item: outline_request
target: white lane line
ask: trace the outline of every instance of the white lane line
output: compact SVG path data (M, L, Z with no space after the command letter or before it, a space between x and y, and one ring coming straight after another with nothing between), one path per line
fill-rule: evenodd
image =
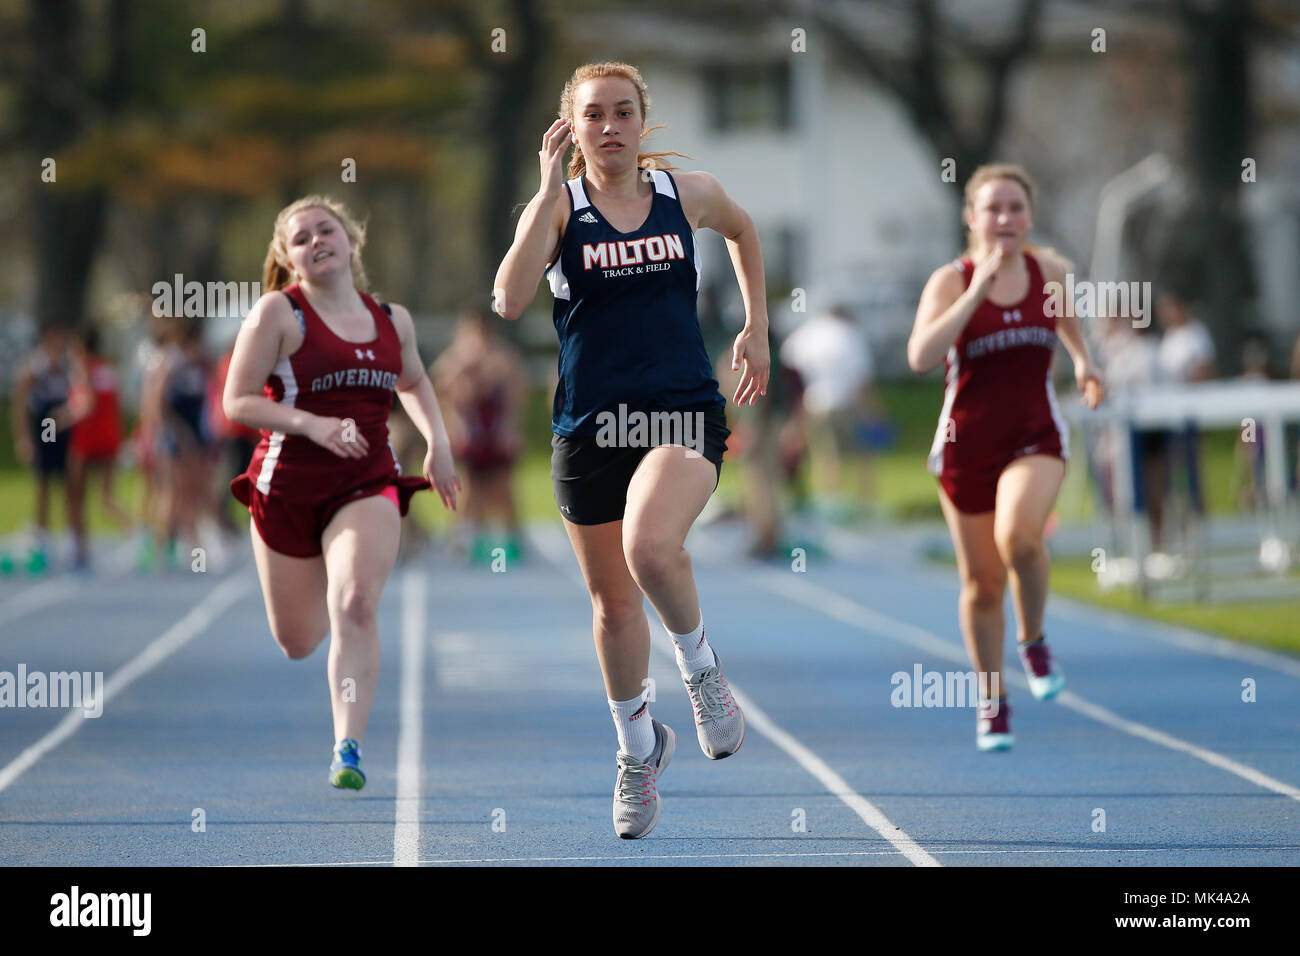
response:
M426 576L413 566L406 569L402 577L401 623L402 654L397 762L397 790L395 816L393 866L414 866L418 865L422 732L422 700L426 598Z
M883 638L903 643L929 654L969 666L964 649L925 630L868 608L834 591L812 583L769 574L763 579L769 589L845 623ZM1124 718L1067 690L1055 699L1060 705L1127 734L1194 757L1210 765L1233 774L1257 786L1300 802L1300 789L1232 759L1150 727ZM1013 670L1003 669L1004 682L1014 684L1023 691L1029 689L1025 677Z
M745 714L748 724L777 745L848 807L914 865L935 867L941 865L900 828L895 826L875 805L852 789L846 781L812 751L779 726L733 681L728 678L729 687ZM586 585L579 571L563 559L545 535L533 534L531 538L537 548L547 560L585 589ZM676 665L674 653L653 640L651 647L665 655Z
M866 851L833 851L699 854L638 854L634 856L599 856L488 858L449 858L419 860L420 865L561 862L641 863L647 860L702 859L732 859L781 858L798 859L830 857L896 856L894 850L870 850ZM931 850L935 856L996 855L1093 854L1118 854L1293 851L1300 850L1300 845L1271 846L1112 848L960 848ZM385 866L388 860L312 863L224 864L221 868L344 867L351 866Z
M1103 624L1113 633L1157 641L1185 650L1239 661L1272 669L1300 679L1300 658L1191 628L1144 617L1128 614L1052 593L1046 616L1092 625ZM878 552L862 546L870 541L844 529L832 528L826 530L828 541L860 560L880 557ZM926 576L946 587L951 588L954 570L943 570L925 561L912 558L908 568Z
M94 583L93 578L88 581L65 576L45 581L27 588L8 598L0 606L0 625L7 624L21 617L86 592L88 583ZM133 542L127 541L111 551L103 560L103 566L109 573L103 577L110 579L122 576L130 566L129 555Z
M1210 750L1190 743L1158 730L1122 717L1107 709L1084 699L1069 691L1063 691L1056 700L1063 705L1108 726L1173 750L1184 752L1206 763L1236 775L1260 787L1300 802L1300 789L1263 773L1249 766Z
M747 723L769 738L794 759L820 782L832 794L842 801L868 825L888 841L913 864L919 866L939 866L938 862L897 826L893 824L875 805L852 789L847 782L819 757L790 734L775 724L757 704L728 679L729 688L742 709Z
M126 664L113 673L104 685L102 707L106 710L110 701L184 645L207 629L227 608L245 595L253 587L253 579L244 574L223 581L182 617ZM98 719L85 717L82 708L69 712L55 727L34 744L28 747L0 771L0 792L4 791L32 766L79 730L87 720Z

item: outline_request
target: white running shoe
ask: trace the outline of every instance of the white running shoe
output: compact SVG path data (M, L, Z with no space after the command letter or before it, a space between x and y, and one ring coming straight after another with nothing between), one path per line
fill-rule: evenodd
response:
M743 742L745 734L745 722L742 710L734 699L721 670L720 659L714 650L715 665L692 673L684 682L693 707L699 743L704 754L711 759L722 759L736 752Z
M676 738L673 730L652 717L652 726L655 737L655 748L644 763L619 750L616 755L618 770L613 806L613 821L616 834L623 839L638 839L646 836L653 830L660 816L661 804L657 789L658 776L667 768L675 752Z

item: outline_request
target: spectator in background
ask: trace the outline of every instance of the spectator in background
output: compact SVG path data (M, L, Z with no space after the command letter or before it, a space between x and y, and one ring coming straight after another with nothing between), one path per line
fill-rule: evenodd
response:
M1205 326L1195 318L1183 296L1176 291L1166 291L1157 298L1156 313L1162 332L1158 355L1160 382L1171 385L1185 385L1211 379L1214 374L1215 351L1212 340ZM1200 477L1199 432L1193 423L1182 428L1168 432L1166 442L1167 470L1166 495L1170 479L1180 472L1185 479L1189 512L1199 515L1204 513L1204 505ZM1153 520L1153 571L1160 572L1163 526L1158 531Z
M865 503L873 497L871 460L863 454L874 431L871 423L878 423L882 417L873 384L874 365L869 343L846 307L837 304L827 314L811 316L790 334L781 348L782 363L797 372L804 384L802 401L807 413L809 443L822 492L833 500L839 496L846 457L861 458L855 469L854 498Z
M1160 381L1159 342L1152 323L1137 327L1130 315L1114 315L1107 319L1105 332L1098 351L1107 382L1117 396L1134 388L1151 385ZM1158 549L1163 535L1164 500L1168 479L1168 432L1162 429L1132 429L1128 436L1131 452L1134 509L1147 514L1152 545ZM1098 461L1101 466L1098 478L1109 506L1114 507L1111 464L1115 451L1110 445L1111 436L1108 431L1102 439Z
M98 327L90 323L75 340L74 355L78 370L68 402L78 417L71 438L69 461L69 493L77 501L77 511L83 515L87 484L92 471L100 477L100 499L106 516L119 527L126 528L130 523L129 515L113 499L112 488L116 461L122 442L122 426L119 395L119 380L114 364L101 354ZM89 556L83 545L78 551L74 568L88 567Z
M1158 358L1162 380L1168 383L1182 384L1210 380L1214 374L1215 349L1205 325L1194 317L1187 303L1180 294L1170 291L1159 296L1156 312L1163 332L1159 346Z
M505 525L504 553L509 562L522 555L522 535L512 483L513 469L523 448L518 419L526 385L526 371L516 351L498 336L488 313L475 309L462 315L451 343L429 369L435 392L444 398L447 427L455 459L462 465L466 479L464 513L472 538L471 559L477 562L490 562L496 540L486 527L497 516Z
M139 378L138 415L131 443L133 457L140 476L140 482L137 567L142 573L154 569L157 559L156 542L166 538L167 491L160 455L160 429L162 369L170 349L167 319L152 316L147 322L147 334L139 344L135 358L135 371Z
M69 405L70 392L76 372L68 330L62 326L48 326L41 331L38 345L21 363L14 382L11 405L12 429L17 457L24 465L35 470L35 507L36 529L27 560L27 570L35 575L44 572L50 564L49 502L51 482L58 478L64 479L68 523L76 541L76 555L83 556L86 549L83 516L66 480L68 450L74 415Z
M1264 445L1267 439L1262 422L1256 422L1252 432L1243 429L1239 432L1235 450L1232 484L1235 499L1239 507L1253 512L1265 494ZM1253 336L1245 342L1242 352L1242 381L1268 381L1268 349L1266 340Z
M181 566L180 539L184 539L186 561L192 548L199 543L199 525L210 518L212 499L209 487L213 445L207 405L211 367L202 346L202 325L192 319L173 319L168 331L168 344L149 390L150 420L157 423L160 473L165 497L165 516L159 537L168 567Z
M747 553L751 558L764 559L788 556L791 543L784 536L782 497L793 485L806 453L806 429L801 380L798 373L784 364L779 346L773 352L766 400L751 407L732 407L729 423L732 432L727 441L726 458L738 457L743 463L744 482L739 509L749 527L750 541ZM732 353L729 347L715 360L714 373L723 394L734 394L742 376L741 372L732 368Z

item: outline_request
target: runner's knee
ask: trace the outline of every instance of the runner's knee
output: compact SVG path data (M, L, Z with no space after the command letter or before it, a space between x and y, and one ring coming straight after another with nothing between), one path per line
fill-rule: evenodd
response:
M999 553L1007 567L1020 568L1030 566L1038 559L1043 547L1040 535L1020 528L1013 527L997 534L996 542Z
M683 551L680 543L674 539L649 529L637 529L625 535L624 550L628 568L639 583L653 585L668 578L682 559Z
M330 614L334 618L355 627L367 627L373 624L377 617L379 592L357 581L347 581L330 588L329 599Z
M593 590L591 594L594 621L598 630L604 633L618 633L644 616L643 597L638 588L635 593L613 593Z
M983 611L995 609L1001 606L1005 589L1006 579L1005 569L998 567L989 567L975 570L962 581L961 600L976 609Z

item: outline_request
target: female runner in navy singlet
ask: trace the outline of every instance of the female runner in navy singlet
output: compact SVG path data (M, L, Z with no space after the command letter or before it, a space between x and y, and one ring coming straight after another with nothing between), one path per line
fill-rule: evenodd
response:
M558 120L545 132L539 156L541 186L521 216L515 238L495 277L494 308L508 319L517 318L533 299L544 270L555 298L554 319L560 340L559 383L554 403L552 473L558 507L590 592L596 649L619 742L613 816L616 834L629 839L647 836L661 815L657 781L676 749L674 732L650 715L646 694L650 639L642 598L649 597L674 643L678 665L692 703L700 746L711 759L733 754L743 742L745 723L705 635L701 608L684 539L718 483L727 434L724 405L700 331L696 305L699 277L695 229L709 227L726 237L748 317L732 348L733 369L744 368L733 402L751 404L766 391L770 359L763 268L757 232L750 218L707 172L668 173L658 162L664 155L639 152L650 100L640 73L625 63L600 63L580 67L563 89ZM576 146L565 180L563 162L569 144Z
M1088 407L1095 408L1105 394L1077 316L1058 296L1071 264L1056 254L1029 246L1033 193L1032 183L1020 166L998 164L976 168L965 188L964 217L971 238L967 255L934 271L923 291L908 347L909 365L920 373L946 361L946 397L927 465L938 478L941 505L954 542L961 584L959 617L963 638L980 683L976 742L981 751L1007 750L1013 743L1001 669L1004 635L1003 596L1009 579L1018 629L1018 648L1033 696L1041 701L1054 697L1064 686L1063 674L1054 668L1042 631L1048 588L1049 561L1043 534L1064 478L1069 445L1068 428L1059 412L1050 369L1058 336L1073 360L1076 382ZM1047 306L1054 282L1059 310Z
M365 783L360 749L375 691L381 658L376 616L380 594L398 552L400 521L415 490L434 486L446 507L454 510L459 486L440 409L418 350L410 312L400 305L381 305L363 291L367 284L361 258L365 230L340 203L317 195L296 201L278 214L265 265L264 293L244 320L234 347L222 402L227 418L264 431L248 469L230 484L235 497L250 508L252 541L271 631L288 658L308 657L328 633L332 635L327 666L336 743L329 777L335 787L360 789ZM402 476L388 439L387 422L394 390L428 444L422 477Z

